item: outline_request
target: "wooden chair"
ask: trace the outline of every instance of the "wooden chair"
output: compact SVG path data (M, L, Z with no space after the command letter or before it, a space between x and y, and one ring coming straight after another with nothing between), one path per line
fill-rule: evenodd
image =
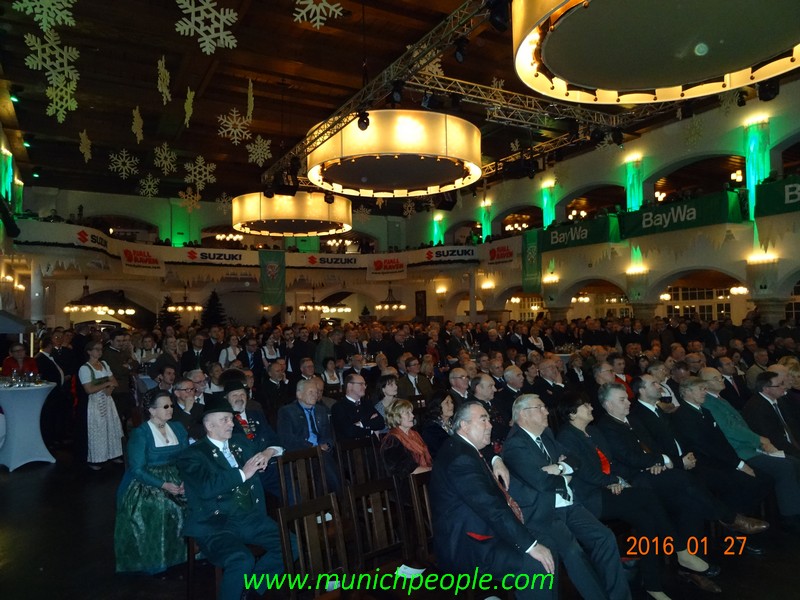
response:
M409 475L409 482L414 521L414 528L416 540L415 554L418 559L429 564L435 564L435 558L432 552L433 532L432 513L429 494L429 487L431 471Z
M396 483L393 478L387 477L358 484L347 486L346 492L350 513L354 522L356 542L357 569L360 573L381 563L375 560L381 557L388 557L390 564L393 558L399 557L407 561L410 553L405 538L406 526L403 508L397 501Z
M341 519L338 502L334 493L300 503L294 506L285 506L278 509L278 521L280 530L282 549L288 575L308 575L312 577L322 574L336 574L340 576L348 571L348 561L344 537L340 528L330 526L339 523ZM295 534L299 560L292 562L291 533ZM314 590L314 596L324 595L325 590ZM296 598L299 590L289 590L293 598Z
M358 484L379 478L386 477L386 472L377 442L372 435L368 437L352 440L345 440L337 443L336 448L340 474L340 479L343 486L347 481L351 484Z
M282 505L286 506L314 499L328 494L330 490L327 482L321 449L317 446L314 447L284 452L278 459L278 470L281 489Z
M201 551L196 541L193 537L186 537L187 548L186 577L186 596L187 600L194 600L195 598L196 555ZM223 571L222 567L214 566L215 574L215 598L219 596L219 592ZM247 545L254 557L259 558L265 553L265 549L259 546Z

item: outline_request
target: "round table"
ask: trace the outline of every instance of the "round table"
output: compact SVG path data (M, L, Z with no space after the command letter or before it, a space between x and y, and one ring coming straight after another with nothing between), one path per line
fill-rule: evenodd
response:
M41 436L40 417L43 405L50 391L55 387L54 382L26 387L0 387L0 403L6 418L6 439L0 450L0 464L7 466L11 472L26 463L38 461L54 463L55 459L46 448Z

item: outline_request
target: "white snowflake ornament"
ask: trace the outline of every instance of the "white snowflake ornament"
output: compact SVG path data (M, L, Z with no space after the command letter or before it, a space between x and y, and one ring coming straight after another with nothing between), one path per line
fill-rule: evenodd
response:
M257 164L260 168L270 158L272 157L270 146L271 144L271 140L265 140L258 134L253 143L245 145L249 153L248 162Z
M236 38L225 27L234 24L238 18L237 12L229 8L216 9L217 2L212 0L176 0L179 7L186 16L176 23L176 31L185 36L197 36L202 52L208 55L213 54L217 47L226 48L235 48L237 44Z
M368 218L371 214L371 209L365 206L360 206L352 211L352 215L355 220L362 223L368 220Z
M440 52L436 57L427 62L427 64L419 70L419 74L435 77L443 77L444 73L441 65L442 57ZM417 61L422 51L419 47L412 52L412 60ZM411 51L412 45L407 45L406 49Z
M88 136L87 132L85 129L79 133L80 142L79 149L84 158L86 164L91 160L92 156L91 148L92 146L91 141Z
M62 46L59 35L53 30L48 30L42 39L32 34L26 34L23 39L31 52L25 59L25 64L32 70L41 70L45 71L48 82L51 86L57 86L64 81L76 81L80 78L78 72L72 63L79 58L80 54L76 48L69 46Z
M309 22L315 29L319 29L326 23L327 19L341 16L343 11L341 4L328 2L328 0L295 0L295 7L293 15L295 22Z
M131 130L134 134L137 140L137 144L143 142L143 120L141 116L140 110L138 105L132 110L132 121Z
M232 199L225 191L220 196L215 199L216 206L218 211L222 212L224 215L228 215L231 209Z
M416 208L413 200L406 200L403 204L403 216L407 218L413 216L416 212Z
M188 128L189 126L189 122L193 113L193 102L195 94L196 93L187 87L187 93L186 98L184 104L184 111L185 113L184 126Z
M197 156L194 163L184 163L187 174L184 180L187 183L194 183L195 187L198 192L202 191L208 183L216 183L216 178L214 174L217 165L213 163L206 163L204 157Z
M519 152L520 150L521 145L519 139L514 139L510 144L511 151L514 152Z
M218 135L223 138L229 139L234 145L238 145L244 139L251 139L251 134L249 130L250 120L240 114L236 108L232 108L228 114L222 115L218 115L218 121L220 124Z
M145 177L140 179L138 191L141 196L150 198L158 196L160 179L155 177L148 173Z
M18 0L12 3L13 9L20 12L24 12L27 16L33 14L34 21L38 23L42 31L46 32L56 25L74 26L75 22L72 12L72 7L77 0Z
M252 122L252 115L254 108L254 97L253 84L252 79L249 79L248 82L247 107L246 117L247 121Z
M50 101L46 109L47 116L55 116L59 123L63 123L66 117L67 112L76 110L78 106L77 101L74 96L76 89L76 82L73 80L62 80L60 84L48 86L45 91L46 96Z
M171 99L171 94L169 89L170 81L170 74L166 67L165 56L162 56L157 63L157 90L161 93L163 105L166 105Z
M109 170L118 174L122 179L126 179L131 175L138 174L138 167L139 159L129 154L125 148L118 153L111 153L109 156L110 161Z
M163 175L166 176L177 171L176 163L177 159L177 154L169 148L167 142L163 142L161 146L155 148L155 153L154 166L155 166L161 169Z
M186 191L179 191L178 196L182 199L180 206L184 207L190 213L194 210L198 210L201 208L200 203L201 198L200 194L193 192L192 187L188 187Z

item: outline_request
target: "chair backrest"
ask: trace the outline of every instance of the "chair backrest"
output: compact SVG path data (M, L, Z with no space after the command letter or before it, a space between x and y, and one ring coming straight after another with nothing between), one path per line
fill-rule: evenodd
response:
M379 445L372 435L365 438L337 442L336 447L342 483L358 484L383 477L387 475L383 461L379 451Z
M278 517L283 555L287 574L300 575L340 574L348 572L348 563L344 535L340 526L341 518L337 499L333 493L292 506L286 506L278 508ZM292 554L291 535L294 534L299 558L296 562L291 560ZM318 595L326 590L316 590Z
M433 530L432 515L429 492L429 487L431 472L427 471L422 473L412 474L409 477L411 499L414 517L414 528L416 536L416 556L427 562L433 561L432 549L433 537Z
M372 568L376 563L375 559L385 555L401 555L403 559L408 559L408 549L404 537L407 532L403 507L397 500L397 490L395 481L391 476L362 483L348 486L346 492L350 514L353 519L356 537L358 569Z
M285 452L278 459L278 468L283 506L314 499L329 494L329 489L323 462L322 452L318 446Z

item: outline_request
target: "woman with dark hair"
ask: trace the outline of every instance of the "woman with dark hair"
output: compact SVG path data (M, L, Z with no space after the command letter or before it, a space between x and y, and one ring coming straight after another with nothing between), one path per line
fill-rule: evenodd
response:
M673 524L657 495L650 488L634 487L617 474L614 464L610 460L611 453L601 431L591 425L593 408L587 397L581 393L569 392L563 395L557 407L558 416L562 424L557 437L559 442L578 458L581 466L573 474L571 484L577 498L600 520L606 521L616 519L626 522L636 530L637 535L651 539L666 540L668 535L673 539L678 539ZM652 553L640 556L640 565L643 587L651 597L663 600L669 599L663 591L660 574L660 557ZM709 566L698 557L690 554L685 547L676 552L679 564L690 571L701 572Z
M11 377L15 371L20 374L34 373L38 374L38 366L36 360L32 357L27 355L25 346L21 343L11 343L9 350L9 355L4 360L2 364L2 376L7 377Z
M188 436L183 426L170 424L173 412L173 402L169 391L160 390L147 401L145 422L131 432L128 444L128 467L118 490L115 534L116 571L158 573L186 560L186 545L181 533L184 515L184 487L174 463L177 457L188 445Z
M536 393L534 384L539 374L539 371L537 363L530 361L524 365L523 371L524 377L523 386L521 390L521 394L525 394Z
M387 435L382 439L381 452L388 474L404 479L409 475L429 471L432 464L431 456L427 447L420 434L413 430L414 422L413 405L409 401L400 399L393 402L389 407L386 414L386 422L390 429Z
M215 393L223 391L224 386L220 381L220 377L224 370L220 362L209 362L207 368L207 372L209 380L207 389L207 393Z
M323 359L323 369L321 376L324 385L323 390L323 396L337 400L342 399L342 381L336 369L336 360L332 357L327 357Z
M397 396L398 386L398 379L396 375L391 374L381 375L376 382L375 389L373 396L373 403L377 412L385 419L389 407L395 400Z
M454 404L452 399L447 392L441 391L435 393L428 404L428 409L425 416L425 421L420 433L432 457L435 457L443 443L452 435L452 418L454 414Z

